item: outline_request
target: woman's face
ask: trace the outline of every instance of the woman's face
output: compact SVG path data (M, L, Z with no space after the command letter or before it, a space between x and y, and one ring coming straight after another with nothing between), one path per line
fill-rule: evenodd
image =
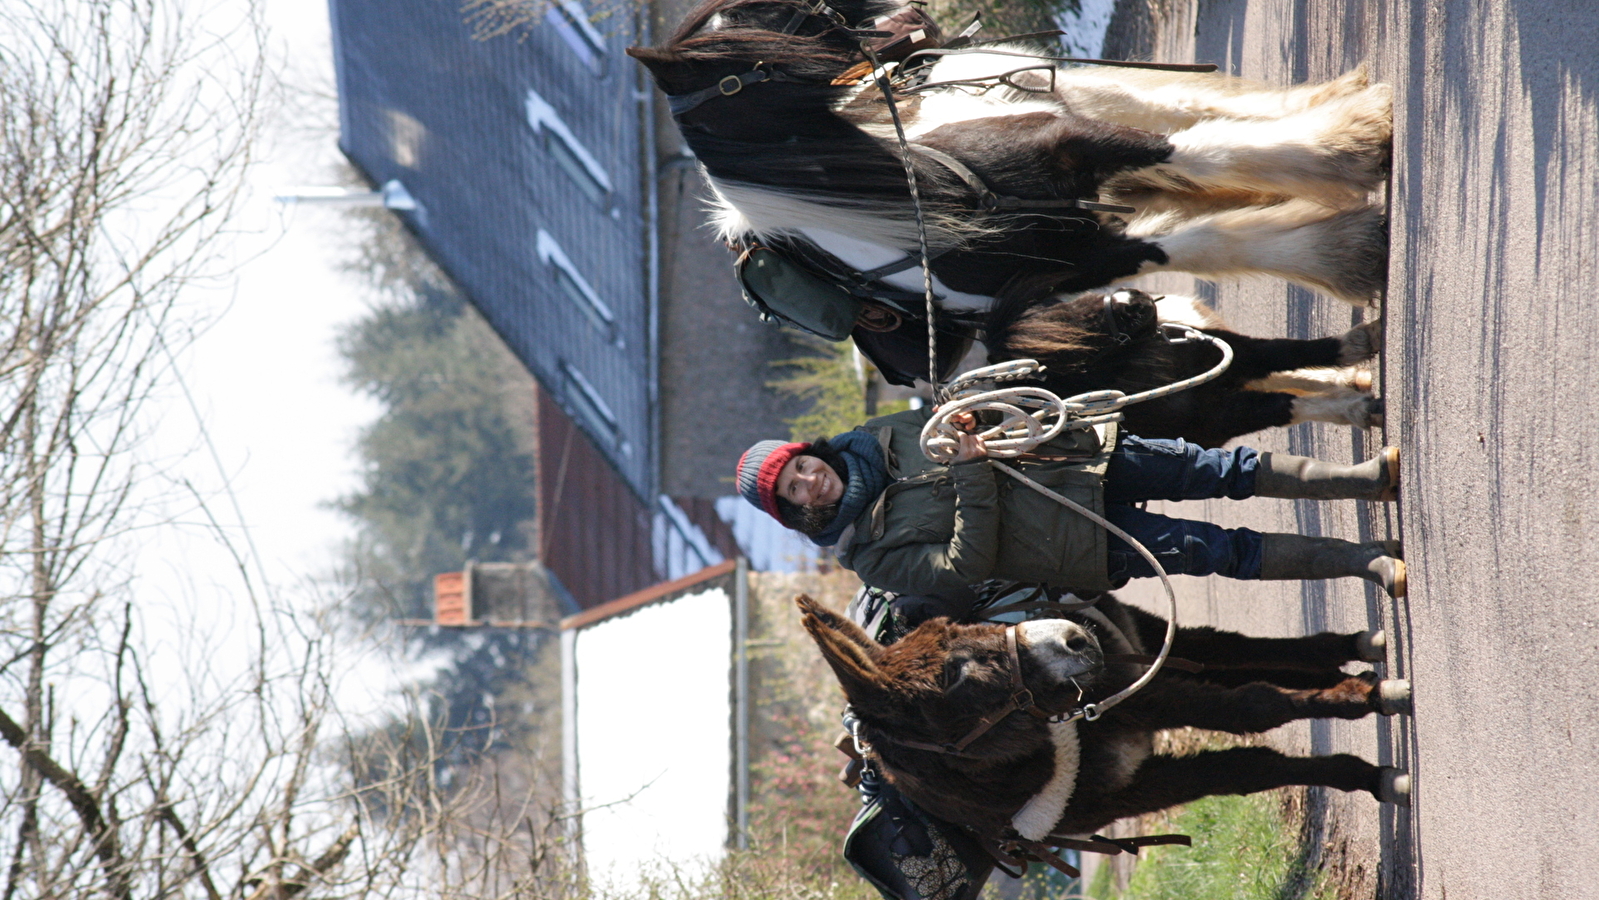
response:
M789 460L780 471L776 483L777 495L799 506L823 506L836 503L842 498L843 482L833 469L817 457L800 454Z

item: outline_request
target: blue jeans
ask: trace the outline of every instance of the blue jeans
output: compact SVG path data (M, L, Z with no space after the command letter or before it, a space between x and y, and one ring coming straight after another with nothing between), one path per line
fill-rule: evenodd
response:
M1206 450L1181 440L1144 439L1124 434L1111 455L1103 485L1107 519L1146 546L1169 574L1218 575L1240 579L1258 579L1261 570L1262 534L1248 529L1225 529L1211 523L1170 518L1139 509L1133 505L1148 500L1243 499L1254 495L1258 453L1252 448ZM1132 578L1157 576L1153 567L1133 548L1115 535L1108 535L1108 576L1117 587Z

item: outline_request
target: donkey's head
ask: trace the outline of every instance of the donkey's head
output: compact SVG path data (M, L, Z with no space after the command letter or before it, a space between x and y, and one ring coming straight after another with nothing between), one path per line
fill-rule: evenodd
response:
M1016 691L1012 683L1013 661L1007 645L1006 626L998 624L959 625L942 618L927 622L887 648L873 641L857 624L803 597L797 598L807 628L839 680L856 715L872 735L894 742L911 741L941 746L955 744L985 720L1005 710ZM1038 620L1017 625L1017 656L1021 680L1037 707L1054 713L1074 708L1096 681L1103 660L1096 640L1087 630L1068 620ZM1033 751L1048 739L1040 718L1013 712L991 726L961 751L964 756L1009 760ZM892 750L878 743L879 751Z

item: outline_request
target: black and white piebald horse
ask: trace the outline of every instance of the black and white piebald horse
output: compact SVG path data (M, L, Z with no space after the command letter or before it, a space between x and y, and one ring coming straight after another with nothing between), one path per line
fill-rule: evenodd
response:
M983 45L932 55L920 50L886 74L895 81L934 258L935 292L946 311L985 312L1002 289L1026 282L1072 294L1145 273L1168 270L1214 277L1272 274L1361 306L1370 303L1385 281L1387 237L1384 214L1367 196L1385 177L1391 134L1391 92L1358 69L1326 84L1276 89L1223 75L1102 67L1057 67L1017 45ZM878 277L901 290L922 291L915 215L888 104L862 48L879 18L905 12L896 0L707 0L659 47L630 49L670 97L676 121L714 189L714 223L728 240L805 240L860 272L899 268ZM1133 207L1125 216L1097 208L1101 201Z
M1339 336L1308 340L1255 338L1232 331L1217 313L1190 297L1158 297L1126 288L1109 293L1090 293L1068 298L1005 297L983 323L989 363L1035 358L1046 367L1035 382L1062 397L1112 388L1131 395L1207 372L1220 361L1220 351L1208 342L1173 343L1162 335L1160 323L1181 323L1225 340L1235 353L1230 367L1216 379L1169 396L1134 404L1123 409L1126 431L1146 438L1181 438L1210 448L1261 429L1314 421L1369 427L1383 424L1384 403L1370 394L1369 372L1351 368L1382 351L1382 321L1364 323Z

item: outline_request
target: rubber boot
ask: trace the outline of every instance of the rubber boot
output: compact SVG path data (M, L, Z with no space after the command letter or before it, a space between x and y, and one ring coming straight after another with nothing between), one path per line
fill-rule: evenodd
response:
M1260 454L1256 473L1255 496L1297 499L1359 499L1392 502L1397 496L1400 470L1399 447L1387 447L1370 460L1354 465L1343 465L1310 458L1270 452Z
M1315 580L1344 577L1360 577L1383 587L1392 598L1404 597L1407 589L1407 575L1398 541L1358 543L1333 538L1274 533L1263 535L1261 580Z

